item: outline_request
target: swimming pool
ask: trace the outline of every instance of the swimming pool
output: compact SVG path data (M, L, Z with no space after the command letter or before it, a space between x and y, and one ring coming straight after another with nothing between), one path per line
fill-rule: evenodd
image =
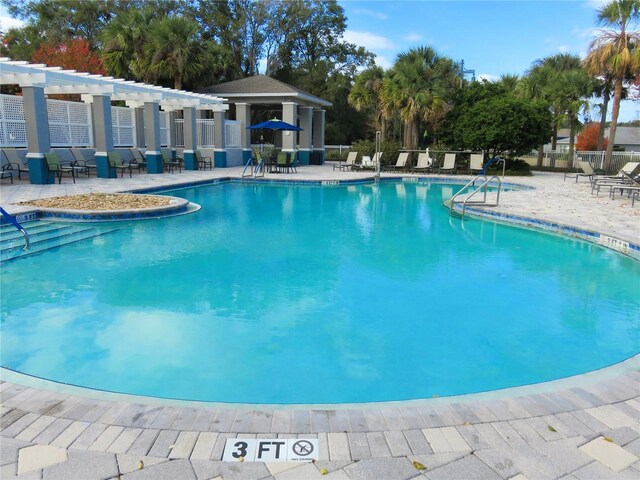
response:
M639 352L640 308L637 291L640 263L587 242L483 221L450 219L440 201L453 195L454 186L412 182L330 187L225 184L171 191L203 206L199 212L175 218L121 224L116 232L2 265L2 365L27 374L81 386L140 395L223 402L270 403L331 403L400 400L477 392L556 379L611 365Z

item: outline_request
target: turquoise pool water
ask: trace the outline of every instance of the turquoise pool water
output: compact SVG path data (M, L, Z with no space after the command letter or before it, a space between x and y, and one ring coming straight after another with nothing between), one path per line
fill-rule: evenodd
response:
M226 184L172 191L203 206L200 212L170 219L123 223L119 231L2 265L2 366L60 382L113 391L194 400L259 403L326 403L401 400L477 392L555 379L611 365L640 351L640 263L592 244L484 221L451 219L440 201L452 195L452 185L387 183L378 186L324 187Z

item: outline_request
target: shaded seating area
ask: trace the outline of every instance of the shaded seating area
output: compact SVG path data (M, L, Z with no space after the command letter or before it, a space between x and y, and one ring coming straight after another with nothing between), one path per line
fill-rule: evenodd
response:
M172 158L171 153L166 149L161 149L161 152L164 166L164 170L170 172L168 173L173 173L176 168L181 172L181 162L177 159Z

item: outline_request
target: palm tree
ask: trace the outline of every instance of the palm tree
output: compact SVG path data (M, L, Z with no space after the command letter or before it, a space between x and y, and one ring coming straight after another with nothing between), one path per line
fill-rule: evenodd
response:
M130 9L119 13L106 27L103 34L103 62L109 74L116 77L147 82L151 82L153 76L149 70L149 65L144 50L151 24L157 14L152 8L140 9Z
M348 103L360 112L365 111L369 111L373 112L373 122L375 130L381 130L382 138L386 138L386 120L381 101L381 91L385 74L384 69L378 66L374 66L361 72L356 76L354 84L348 96Z
M146 55L150 62L150 69L158 79L171 79L175 89L181 90L184 82L189 80L202 73L210 62L209 55L210 49L207 48L207 43L202 41L200 37L198 24L190 18L179 16L165 17L158 21L153 23L148 42L145 46Z
M434 126L443 118L449 108L448 100L459 81L457 66L449 58L438 55L435 50L430 47L419 47L399 54L394 65L383 82L382 91L382 103L385 113L390 116L397 110L405 125L405 133L404 144L407 148L414 149L418 143L418 134L423 121Z
M605 27L591 43L588 54L584 61L584 65L589 74L609 77L613 81L614 89L611 123L609 133L609 140L605 155L604 169L608 171L610 167L624 82L626 77L637 77L640 73L640 32L632 30L632 26L640 21L640 0L615 0L599 8L597 16L598 23Z

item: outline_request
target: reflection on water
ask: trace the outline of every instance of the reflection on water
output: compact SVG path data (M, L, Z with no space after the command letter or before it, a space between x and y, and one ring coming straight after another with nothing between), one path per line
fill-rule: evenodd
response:
M204 206L198 213L176 218L127 224L115 233L2 265L2 365L31 374L80 385L139 394L218 401L309 403L387 400L458 394L552 379L608 365L639 352L638 263L590 244L476 220L450 220L441 200L453 196L453 186L405 183L327 188L229 185L181 190L176 193Z

